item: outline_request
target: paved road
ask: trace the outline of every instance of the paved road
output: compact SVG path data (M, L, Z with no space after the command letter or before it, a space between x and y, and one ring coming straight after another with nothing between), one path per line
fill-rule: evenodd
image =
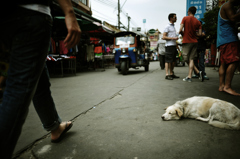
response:
M35 158L44 159L66 158L87 159L148 159L173 159L178 158L211 159L239 158L240 154L240 135L239 131L232 131L216 128L202 122L189 119L183 119L179 121L162 121L161 116L164 112L164 108L180 100L193 96L207 96L228 101L240 107L239 98L218 91L218 72L207 66L206 71L210 79L209 81L201 82L197 79L193 79L192 83L183 82L182 80L187 74L188 67L176 67L174 72L182 78L171 81L165 80L165 71L160 69L158 62L151 62L149 72L145 72L143 67L137 70L131 70L127 76L120 75L114 67L107 68L103 73L101 70L93 71L81 72L76 75L62 78L51 78L52 88L52 93L56 103L59 113L63 120L74 120L73 128L68 132L64 140L57 144L52 144L49 137L42 127L37 115L32 106L30 106L29 114L24 127L15 151L15 154L29 146L29 150L17 157L19 159ZM236 75L233 81L233 88L240 93L240 75ZM31 146L34 141L38 141L32 146Z

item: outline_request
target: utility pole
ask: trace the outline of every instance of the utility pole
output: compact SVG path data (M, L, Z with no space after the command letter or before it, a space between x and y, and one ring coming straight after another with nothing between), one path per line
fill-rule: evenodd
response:
M118 0L118 29L120 29L120 22L121 24L120 19L120 0Z
M130 29L130 21L131 17L129 15L128 17L128 32Z

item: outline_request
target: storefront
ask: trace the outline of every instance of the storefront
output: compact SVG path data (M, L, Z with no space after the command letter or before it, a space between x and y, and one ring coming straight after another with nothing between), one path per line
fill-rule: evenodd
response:
M52 7L51 5L52 10L53 22L53 29L50 48L49 49L49 54L47 58L47 63L50 73L50 74L54 74L64 76L64 74L68 73L72 74L76 74L76 71L79 70L90 68L96 69L98 67L104 67L103 64L98 65L99 61L104 62L104 54L107 59L106 56L110 54L110 47L113 43L113 36L115 32L111 27L102 24L101 20L94 18L80 10L74 7L75 14L80 27L82 32L81 39L80 43L72 49L68 49L64 48L63 41L67 35L67 31L65 23L65 18L63 13L58 4L59 3L53 2ZM96 47L100 47L102 48L101 51L96 52ZM94 38L96 40L91 40Z

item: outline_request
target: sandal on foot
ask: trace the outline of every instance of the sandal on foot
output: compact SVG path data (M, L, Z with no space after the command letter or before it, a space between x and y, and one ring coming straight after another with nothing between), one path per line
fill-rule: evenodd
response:
M53 140L50 141L53 143L57 143L61 141L64 135L64 133L65 135L67 131L70 130L73 124L72 123L67 126L67 123L69 122L66 122L65 128L61 134L57 139Z

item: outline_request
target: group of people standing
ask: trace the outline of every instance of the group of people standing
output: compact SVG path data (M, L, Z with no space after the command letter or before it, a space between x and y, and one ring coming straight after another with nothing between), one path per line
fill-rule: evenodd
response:
M158 50L160 55L159 56L161 69L165 68L166 74L166 75L165 79L169 80L173 80L175 78L180 78L174 74L174 68L176 60L176 56L178 52L179 48L177 42L179 33L183 36L183 54L184 62L186 62L189 66L188 76L185 78L183 78L183 81L190 82L192 82L192 75L193 69L195 73L195 77L198 77L202 82L204 79L208 79L209 78L205 75L204 60L199 60L199 64L200 68L194 65L194 61L197 57L198 39L204 35L202 32L202 27L201 22L197 20L194 16L196 12L196 7L190 7L188 11L188 16L184 17L182 20L179 32L177 33L175 29L174 23L176 22L177 18L176 14L174 13L169 14L168 18L169 20L169 24L165 27L162 38L158 41ZM164 49L163 45L165 41L165 47ZM199 59L203 57L199 56ZM164 52L166 54L163 56ZM164 67L163 63L165 63ZM195 31L198 30L197 32Z
M197 10L196 7L193 6L188 9L188 15L183 18L181 22L179 31L176 32L174 24L177 19L176 13L170 13L168 17L170 23L164 28L163 35L158 42L158 49L160 65L162 71L165 67L166 74L165 79L168 80L172 80L179 77L174 74L174 67L176 60L178 46L176 42L178 39L178 35L182 35L183 38L182 43L182 53L184 61L187 63L189 68L187 76L182 80L185 82L192 82L192 78L199 78L200 81L208 80L205 70L204 58L206 47L206 37L205 32L202 27L202 22L196 19L194 16ZM234 6L240 6L240 1L236 0L230 0L221 6L219 11L218 18L217 41L217 46L220 52L220 58L221 64L219 70L219 91L223 91L229 94L236 96L240 96L240 94L236 92L231 88L231 84L234 74L234 72L239 64L240 59L239 46L239 42L235 25L235 23L240 21L240 13L234 13Z

